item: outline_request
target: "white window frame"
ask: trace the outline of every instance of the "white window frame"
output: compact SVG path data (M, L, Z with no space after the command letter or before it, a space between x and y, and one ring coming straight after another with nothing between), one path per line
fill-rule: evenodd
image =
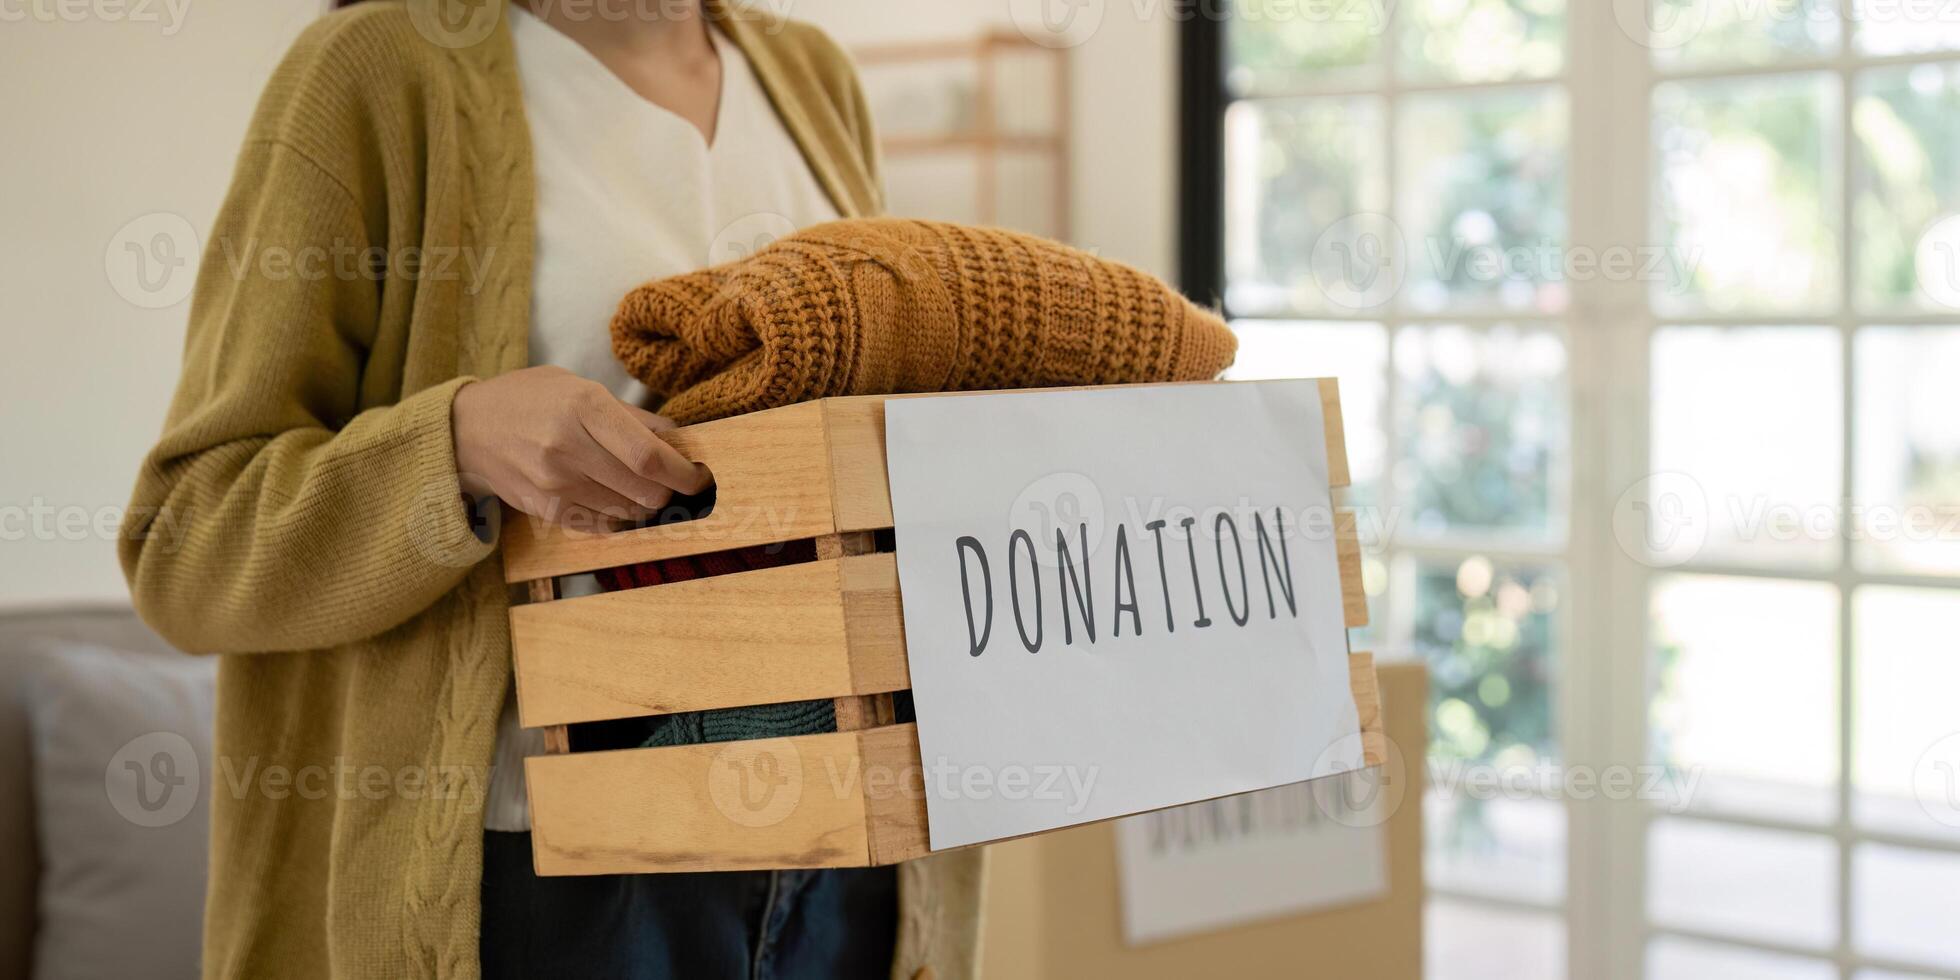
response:
M1398 201L1396 125L1401 96L1561 84L1568 98L1568 247L1600 254L1612 246L1656 245L1652 215L1652 93L1661 82L1831 72L1839 85L1836 153L1839 295L1835 309L1771 316L1661 315L1651 307L1648 281L1598 278L1571 282L1569 306L1559 317L1498 313L1434 316L1395 309L1317 319L1380 322L1386 337L1383 419L1388 463L1397 459L1395 338L1407 326L1559 323L1566 343L1570 417L1565 535L1547 548L1505 539L1388 539L1376 555L1391 564L1405 557L1463 558L1480 554L1496 563L1561 565L1553 713L1561 762L1598 771L1648 762L1649 591L1658 575L1703 574L1834 584L1838 592L1837 816L1827 825L1695 811L1668 816L1738 828L1795 832L1835 842L1837 940L1812 947L1656 925L1646 910L1648 829L1660 811L1650 800L1565 799L1567 834L1565 899L1556 905L1442 888L1430 892L1448 899L1564 916L1567 977L1644 980L1646 948L1654 937L1673 937L1826 960L1844 980L1867 968L1960 978L1959 972L1858 954L1853 948L1853 851L1861 843L1895 844L1933 852L1960 853L1960 842L1884 833L1855 826L1851 774L1856 726L1854 599L1859 586L1888 585L1960 590L1960 577L1859 571L1847 538L1833 567L1819 570L1695 560L1663 569L1652 568L1621 548L1612 528L1621 495L1651 473L1651 344L1657 329L1677 325L1721 327L1816 325L1834 327L1840 336L1842 497L1855 500L1856 381L1852 342L1859 326L1960 325L1960 313L1860 314L1856 308L1854 194L1859 168L1853 113L1857 72L1882 66L1960 62L1960 50L1875 58L1856 53L1856 24L1845 16L1838 54L1751 66L1663 72L1654 65L1651 48L1625 30L1647 0L1566 0L1566 51L1560 75L1491 83L1402 84L1396 73L1397 27L1392 7L1379 84L1337 84L1300 93L1315 96L1365 95L1383 97L1384 161L1391 215ZM1410 614L1392 586L1376 607L1385 646L1407 641Z

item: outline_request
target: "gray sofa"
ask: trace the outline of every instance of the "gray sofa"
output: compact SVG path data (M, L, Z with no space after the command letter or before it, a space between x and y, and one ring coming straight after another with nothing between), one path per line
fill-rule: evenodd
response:
M36 822L37 797L28 699L37 673L36 658L79 656L82 649L107 650L135 656L185 659L144 626L126 606L102 604L17 612L0 612L0 854L7 855L0 863L0 977L36 977L34 966L40 887L44 864ZM164 889L200 903L204 885L200 875L185 875L179 867L170 880L136 889L126 880L114 882L117 889L154 895ZM76 976L75 970L42 969L38 976ZM195 948L196 936L180 938Z

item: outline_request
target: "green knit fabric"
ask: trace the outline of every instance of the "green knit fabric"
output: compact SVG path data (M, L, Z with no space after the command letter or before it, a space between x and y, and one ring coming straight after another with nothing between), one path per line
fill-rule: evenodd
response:
M642 747L659 747L785 737L835 731L834 703L829 700L811 700L767 705L672 714L654 718L651 734L642 742Z

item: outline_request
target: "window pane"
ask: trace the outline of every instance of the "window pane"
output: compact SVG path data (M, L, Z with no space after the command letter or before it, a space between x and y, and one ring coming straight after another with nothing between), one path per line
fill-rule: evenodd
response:
M1927 64L1869 71L1859 76L1853 117L1859 161L1855 197L1859 247L1856 254L1859 302L1876 307L1960 311L1960 66Z
M1646 976L1650 980L1836 980L1838 973L1829 961L1667 937L1650 942L1647 949Z
M1960 17L1954 16L1952 4L1944 0L1852 0L1854 15L1858 22L1856 33L1859 50L1874 55L1891 55L1933 51L1960 47Z
M1430 667L1431 724L1429 753L1433 764L1466 763L1526 768L1556 761L1551 698L1555 617L1560 599L1559 585L1550 569L1496 565L1479 555L1456 562L1419 561L1409 566L1412 579L1401 594L1413 596L1412 648Z
M1406 0L1400 10L1402 41L1401 71L1409 78L1424 80L1479 81L1544 77L1558 73L1563 65L1565 0Z
M1860 567L1934 574L1960 574L1960 424L1960 386L1952 385L1952 368L1960 363L1960 327L1869 327L1859 332L1852 354L1858 375L1858 428L1856 482L1860 507L1856 539Z
M1767 65L1796 58L1813 58L1836 52L1841 31L1835 0L1652 0L1645 23L1639 19L1639 0L1617 0L1612 4L1623 28L1653 48L1655 65L1667 71L1723 65Z
M1649 913L1656 923L1720 935L1828 949L1836 936L1836 843L1827 836L1739 828L1694 820L1660 819L1651 826L1648 837Z
M1380 77L1380 42L1386 29L1386 7L1379 3L1303 3L1298 0L1233 0L1226 26L1229 88L1241 94L1292 90L1331 79L1357 83Z
M1368 242L1350 241L1368 222L1350 216L1385 212L1387 203L1380 100L1370 98L1235 101L1227 111L1225 123L1226 306L1233 312L1259 314L1311 311L1351 312L1380 306L1392 292L1401 267L1373 255L1352 252Z
M1960 733L1960 714L1955 711L1955 692L1960 690L1960 640L1955 640L1954 624L1960 623L1960 591L1865 586L1854 593L1856 730L1855 735L1855 813L1860 824L1897 833L1960 837Z
M1463 309L1464 305L1546 312L1564 309L1567 292L1563 277L1567 209L1566 190L1567 111L1564 91L1550 87L1532 87L1494 92L1413 96L1403 103L1399 120L1400 217L1411 271L1403 292L1409 306L1423 310Z
M1460 892L1486 894L1546 904L1562 902L1565 890L1566 823L1564 805L1554 800L1521 798L1514 793L1471 788L1467 766L1440 760L1431 766L1432 787L1425 799L1426 877L1431 886ZM1549 778L1550 767L1512 769L1496 774L1518 785Z
M1656 561L1673 565L1689 559L1825 567L1836 562L1842 473L1841 336L1835 329L1818 327L1709 328L1679 327L1657 330L1652 344L1652 464L1656 473L1672 475L1667 486L1687 499L1651 505L1648 537Z
M1703 309L1731 313L1829 308L1840 294L1834 217L1837 186L1835 109L1837 82L1824 72L1739 79L1666 83L1654 89L1655 199L1656 235L1693 272L1686 286L1670 281L1657 283L1651 292L1656 309L1668 314Z
M1433 788L1425 798L1426 866L1431 881L1486 892L1551 901L1563 891L1563 806L1504 798L1517 795L1483 780L1492 773L1528 772L1557 764L1552 708L1553 638L1560 594L1554 573L1544 568L1499 567L1477 555L1458 562L1404 561L1393 593L1412 597L1411 648L1430 667L1430 742L1427 761Z
M1960 929L1956 929L1956 896L1960 896L1960 855L1872 844L1858 846L1853 855L1854 946L1859 953L1931 967L1960 970Z
M1425 909L1424 937L1425 961L1424 975L1427 980L1555 980L1565 975L1565 930L1558 914L1510 911L1441 898L1429 899Z
M1954 366L1960 365L1960 327L1918 327L1914 328L1868 328L1858 332L1853 349L1856 372L1856 468L1854 479L1860 510L1855 541L1860 566L1873 569L1938 574L1960 574L1960 423L1960 387L1953 383Z
M1396 533L1434 537L1452 531L1512 531L1553 538L1563 534L1568 422L1563 339L1552 330L1497 327L1482 331L1458 326L1406 327L1397 332L1394 353L1398 382L1395 417L1400 448L1395 470Z
M1658 580L1652 595L1650 758L1680 771L1677 783L1690 786L1689 805L1699 810L1756 814L1780 819L1825 822L1834 817L1837 764L1837 591L1828 584L1701 576L1671 576Z

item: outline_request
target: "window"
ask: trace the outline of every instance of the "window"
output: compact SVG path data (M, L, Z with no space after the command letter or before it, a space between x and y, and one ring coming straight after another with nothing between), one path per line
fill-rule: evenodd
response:
M1427 867L1432 977L1960 977L1960 711L1960 422L1960 5L1889 0L1342 0L1236 0L1225 17L1186 20L1181 265L1187 292L1220 303L1242 339L1237 375L1340 377L1373 620L1354 647L1427 662L1431 670ZM1623 793L1603 788L1616 770L1633 781ZM1495 793L1468 777L1496 771Z

